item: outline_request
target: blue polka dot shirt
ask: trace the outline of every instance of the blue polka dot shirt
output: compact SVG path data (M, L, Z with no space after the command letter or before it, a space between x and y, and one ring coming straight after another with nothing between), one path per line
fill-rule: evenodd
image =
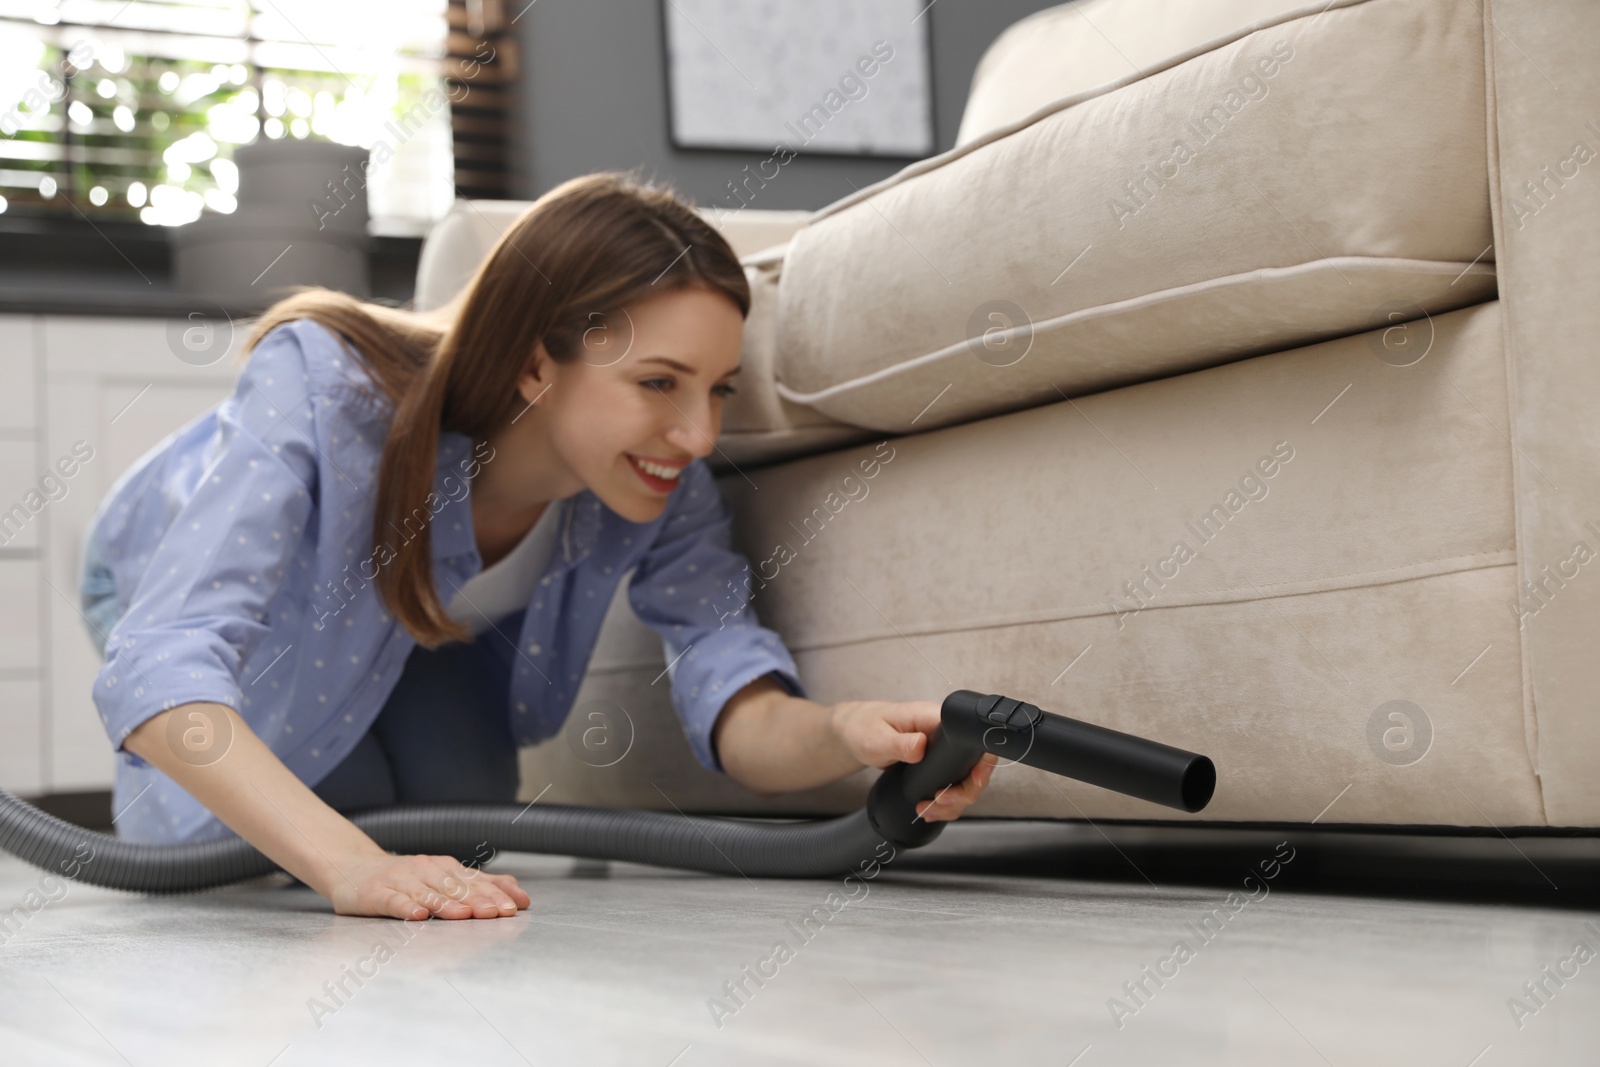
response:
M373 578L387 556L369 542L378 468L389 412L366 373L326 328L305 319L274 328L253 351L229 399L166 437L118 479L96 513L92 529L115 584L116 622L109 632L92 697L119 758L113 800L119 837L153 843L212 840L237 836L163 772L121 746L130 731L165 709L200 700L231 706L301 781L313 786L348 754L381 710L416 642L385 608ZM730 513L703 459L687 465L661 516L643 525L625 520L587 490L570 499L556 549L523 615L521 633L486 639L511 640L507 712L517 745L541 743L558 733L573 703L617 585L631 571L627 596L637 616L661 635L673 706L699 763L721 773L709 735L724 702L744 685L769 673L793 696L806 696L790 652L733 591L745 588L748 561L730 547ZM441 434L434 492L417 514L430 526L435 588L444 604L482 568L471 520L469 477L492 456L462 433ZM409 522L389 544L417 533Z

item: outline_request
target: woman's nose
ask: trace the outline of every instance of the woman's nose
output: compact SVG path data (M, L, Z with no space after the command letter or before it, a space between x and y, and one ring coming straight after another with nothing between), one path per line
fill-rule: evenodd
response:
M691 406L682 406L666 434L667 441L676 448L700 458L714 451L716 439L720 432L720 412L712 402L707 401Z

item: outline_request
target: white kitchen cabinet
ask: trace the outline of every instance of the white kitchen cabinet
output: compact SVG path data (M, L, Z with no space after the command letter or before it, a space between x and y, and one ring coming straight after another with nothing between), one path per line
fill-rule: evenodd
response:
M28 315L0 315L0 439L9 439L14 432L24 439L31 440L38 423L38 397L35 392L38 376L38 355L36 345L37 317Z
M37 681L45 650L41 636L40 617L42 584L40 562L35 558L0 558L0 602L6 606L0 614L0 679L32 678Z
M35 315L0 315L0 604L5 608L0 613L0 785L22 794L42 793L46 785L45 750L45 711L42 694L45 651L42 641L40 528L26 495L34 476L42 401Z
M9 550L36 549L39 544L39 517L55 495L65 488L52 481L40 486L37 458L38 445L33 438L35 431L11 431L10 435L0 438L0 545Z
M24 795L109 789L114 777L114 756L90 695L102 660L77 605L84 535L97 506L119 476L163 438L230 395L236 379L243 328L207 337L201 324L166 319L13 315L0 319L0 508L10 508L48 475L46 502L10 544L0 539L0 593L8 610L0 617L0 786ZM89 454L66 478L58 463ZM207 343L226 354L208 364Z
M41 683L35 670L33 677L9 677L0 672L0 736L5 740L0 745L0 785L20 796L34 796L47 791L43 762L44 743Z

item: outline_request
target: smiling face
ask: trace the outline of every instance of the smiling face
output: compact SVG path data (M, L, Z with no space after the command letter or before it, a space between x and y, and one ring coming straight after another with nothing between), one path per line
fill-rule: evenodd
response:
M528 409L492 443L510 454L486 464L474 489L511 520L541 503L589 489L614 512L633 522L650 522L661 514L684 465L711 452L720 433L724 397L732 392L740 356L743 320L735 303L717 290L695 287L668 291L631 305L607 323L598 319L585 334L580 358L562 364L550 358L542 343L536 349L534 365L517 383Z

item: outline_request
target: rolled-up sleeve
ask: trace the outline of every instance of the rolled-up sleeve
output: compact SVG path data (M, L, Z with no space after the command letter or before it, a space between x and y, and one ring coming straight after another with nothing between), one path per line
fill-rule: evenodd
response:
M303 352L292 331L280 326L254 349L230 397L218 406L215 450L189 497L176 511L145 567L125 611L107 640L107 658L95 681L92 695L114 747L119 753L129 732L160 712L189 702L208 701L239 709L241 670L270 629L266 607L280 584L314 506L318 474L315 416ZM137 766L145 761L125 752Z
M686 466L669 514L657 538L638 565L629 584L628 597L637 616L661 635L669 668L672 701L697 760L708 769L724 773L712 745L711 731L727 699L748 683L770 673L792 696L807 697L792 657L777 633L760 625L744 591L749 562L731 547L731 513L703 459Z

